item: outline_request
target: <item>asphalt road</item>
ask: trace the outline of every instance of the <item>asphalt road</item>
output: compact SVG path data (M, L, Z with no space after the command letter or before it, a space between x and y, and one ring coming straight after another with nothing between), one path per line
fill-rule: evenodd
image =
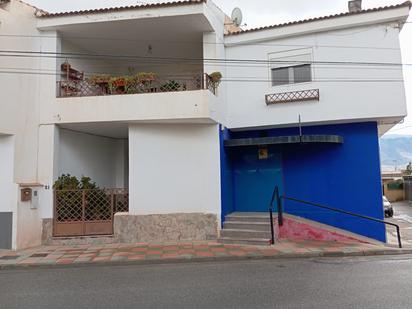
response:
M412 308L412 255L402 257L338 258L302 260L275 260L231 262L174 264L161 265L93 266L73 268L61 268L5 270L0 271L0 309L14 308L56 308L60 309L71 308L201 308L328 308L377 308Z

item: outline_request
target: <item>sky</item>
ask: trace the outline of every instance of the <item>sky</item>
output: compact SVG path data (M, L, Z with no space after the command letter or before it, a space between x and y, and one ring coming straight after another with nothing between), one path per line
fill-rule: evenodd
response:
M234 7L238 7L242 9L245 24L244 29L274 24L307 18L339 13L347 11L347 0L256 0L252 1L248 0L213 0L221 9L229 15ZM403 64L411 64L403 66L404 74L408 109L411 115L405 118L404 122L396 126L386 134L412 135L412 24L410 23L405 25L401 33L401 45ZM167 1L144 0L146 1L126 0L24 0L28 3L50 12L57 12L98 8L161 2ZM369 8L397 4L404 2L406 0L363 0L363 8ZM412 21L412 16L408 21Z

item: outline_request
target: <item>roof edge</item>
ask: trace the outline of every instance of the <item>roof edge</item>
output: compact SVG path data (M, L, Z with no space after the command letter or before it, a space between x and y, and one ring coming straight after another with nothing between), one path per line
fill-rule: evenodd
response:
M42 18L59 17L79 15L92 14L106 13L122 11L131 10L141 9L156 8L169 7L189 5L193 5L198 4L207 3L208 0L182 0L178 1L173 1L157 3L152 3L136 5L115 7L103 8L92 9L86 10L72 11L51 13L41 10L40 14L37 14L37 17Z
M319 21L321 21L336 18L365 14L369 13L385 11L405 7L409 7L409 11L412 7L412 2L408 0L400 4L388 6L378 7L377 8L365 9L358 12L348 12L337 14L311 18L284 23L266 26L248 29L247 30L232 32L225 34L225 36L233 36L261 31L268 30L290 26Z

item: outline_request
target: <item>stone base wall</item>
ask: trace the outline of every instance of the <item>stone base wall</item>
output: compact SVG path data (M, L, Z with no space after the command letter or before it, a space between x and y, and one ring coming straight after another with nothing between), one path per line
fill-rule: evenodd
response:
M66 245L99 244L122 243L151 242L197 241L217 240L218 236L218 222L217 215L213 214L191 213L168 214L154 215L132 215L128 213L117 213L114 218L114 236L89 236L67 237L53 237L53 219L43 219L42 224L42 245Z
M140 242L157 242L180 241L194 241L217 240L218 236L218 222L217 215L213 214L191 213L166 214L152 215L134 215L126 213L120 213L115 215L114 224L114 237L117 242L127 243Z

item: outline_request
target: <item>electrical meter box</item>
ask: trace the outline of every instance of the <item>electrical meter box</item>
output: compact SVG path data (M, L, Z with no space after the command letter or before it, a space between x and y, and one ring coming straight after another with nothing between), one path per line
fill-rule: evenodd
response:
M21 201L24 202L30 202L32 199L32 189L30 188L25 188L21 189Z
M33 209L37 209L39 205L39 190L37 189L33 189L32 192L32 198L30 208Z

